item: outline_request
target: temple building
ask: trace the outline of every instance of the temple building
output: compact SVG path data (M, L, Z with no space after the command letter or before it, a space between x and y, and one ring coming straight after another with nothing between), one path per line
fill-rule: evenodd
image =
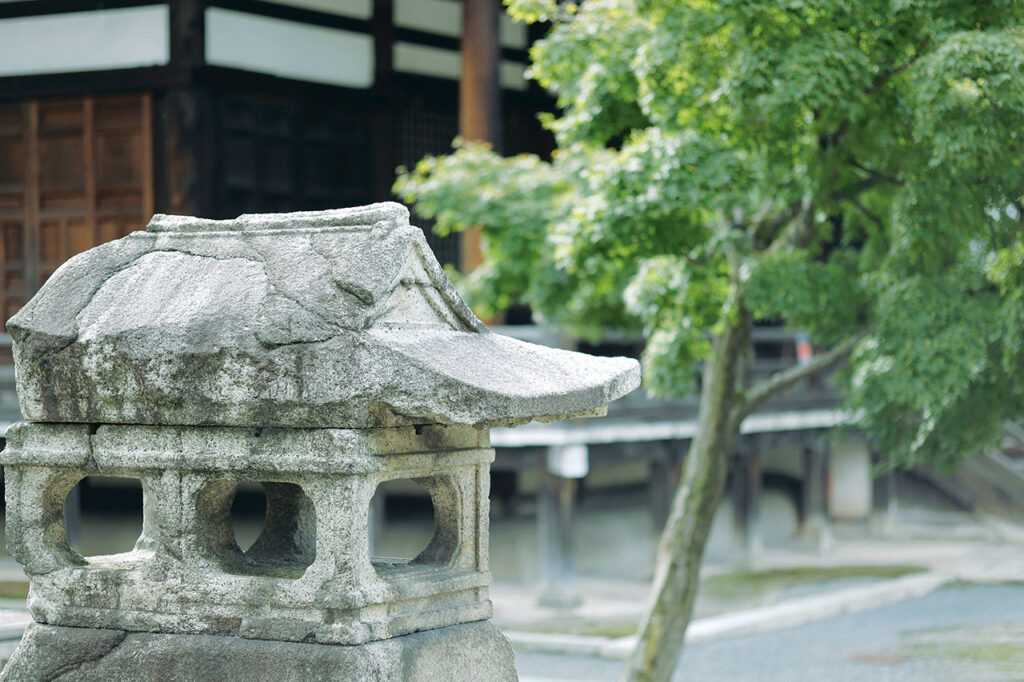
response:
M0 1L0 317L7 320L35 293L56 267L76 253L142 228L154 213L183 214L223 220L244 213L329 209L389 199L396 167L446 150L460 131L475 139L488 139L507 152L545 152L551 143L534 116L551 100L523 76L533 29L502 16L498 0L283 0L277 1L199 0L102 2L95 0ZM458 238L427 237L441 263L460 263ZM490 68L495 77L479 79L480 68ZM463 40L463 24L477 27Z

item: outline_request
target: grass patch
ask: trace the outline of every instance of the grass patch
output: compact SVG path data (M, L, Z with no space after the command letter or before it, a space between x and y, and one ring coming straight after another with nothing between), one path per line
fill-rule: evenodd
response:
M924 571L924 567L904 565L852 565L828 567L802 567L728 573L706 577L701 583L700 594L708 598L725 601L757 601L783 589L809 584L852 579L893 579Z
M970 662L983 663L995 663L1013 666L1018 669L1024 667L1024 651L1019 643L999 643L983 644L978 644L947 647L943 652L943 656Z
M0 599L24 599L28 597L29 585L27 581L0 581Z
M1024 647L1020 644L1024 639L1024 626L991 626L978 628L957 628L919 632L907 635L906 651L916 657L939 662L952 667L963 673L966 679L988 678L997 673L1018 673L1024 669Z
M924 571L921 566L855 565L817 568L804 567L728 573L707 577L701 581L699 599L714 601L711 613L720 613L741 608L760 605L771 601L788 588L852 579L892 579ZM637 622L632 619L600 620L593 618L560 616L526 625L518 625L516 629L540 633L561 633L615 638L636 634Z
M515 628L530 632L542 633L584 635L617 638L637 634L637 621L612 621L604 622L581 619L559 619Z

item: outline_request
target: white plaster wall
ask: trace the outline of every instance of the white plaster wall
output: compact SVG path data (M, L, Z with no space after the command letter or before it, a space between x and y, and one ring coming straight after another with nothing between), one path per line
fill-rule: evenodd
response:
M397 26L454 37L461 37L463 28L462 19L462 3L447 0L394 0L394 21ZM525 48L527 43L527 33L525 24L516 23L507 15L503 14L499 19L499 40L504 47Z
M155 6L102 10L0 20L0 76L71 72L142 67L164 64L169 61L169 12L167 6Z
M459 79L461 67L461 59L459 53L455 51L403 42L396 42L394 46L393 57L394 68L399 71L452 79Z
M522 49L527 47L527 28L525 24L514 22L508 15L502 15L499 20L499 41L502 46Z
M457 80L460 76L461 66L461 56L457 51L396 41L393 53L393 64L397 71ZM525 90L528 84L524 76L525 66L517 62L503 61L499 68L500 85L506 89Z
M269 0L275 4L284 5L362 19L369 19L373 13L372 0Z
M373 84L374 68L374 47L372 36L342 30L313 26L213 7L206 10L206 61L211 64L271 74L276 76L357 88L367 88Z
M828 499L828 509L831 517L843 520L858 520L865 519L870 515L872 507L872 484L870 452L865 442L857 438L850 438L836 442L831 448Z
M520 63L509 61L502 61L499 67L499 79L502 87L511 90L525 90L528 85L528 81L525 76L526 66Z

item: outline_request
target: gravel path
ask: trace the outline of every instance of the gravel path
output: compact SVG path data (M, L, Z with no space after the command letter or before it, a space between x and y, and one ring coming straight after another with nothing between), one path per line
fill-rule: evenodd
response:
M825 681L832 682L933 682L970 680L999 682L1024 679L1024 585L964 585L947 587L925 597L776 632L722 639L688 647L676 672L674 680L785 682ZM619 680L623 663L592 658L518 652L517 665L523 682L574 681L601 682Z

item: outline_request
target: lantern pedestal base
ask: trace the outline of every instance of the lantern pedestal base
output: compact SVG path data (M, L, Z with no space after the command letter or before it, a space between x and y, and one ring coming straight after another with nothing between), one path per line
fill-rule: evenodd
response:
M304 682L311 680L358 680L368 682L399 682L421 680L443 680L447 682L515 682L512 645L494 625L486 621L447 627L354 646L255 640L227 636L142 633L33 624L27 630L17 650L0 676L0 680L15 682L45 680L66 676L85 681L228 680L266 680Z

